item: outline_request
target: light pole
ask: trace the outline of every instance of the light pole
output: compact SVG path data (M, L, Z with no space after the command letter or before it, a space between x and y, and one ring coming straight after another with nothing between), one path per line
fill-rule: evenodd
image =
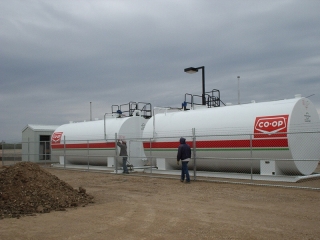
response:
M240 81L240 76L237 76L238 80L238 105L240 105L240 88L239 85L240 87L239 79Z
M92 102L90 102L90 121L92 121Z
M184 72L192 74L198 72L199 69L202 69L202 105L206 105L205 92L205 67L203 66L195 68L193 67L186 68L185 67Z

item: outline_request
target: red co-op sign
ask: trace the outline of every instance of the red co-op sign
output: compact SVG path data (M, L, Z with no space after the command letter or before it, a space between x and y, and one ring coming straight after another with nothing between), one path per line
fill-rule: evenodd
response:
M256 117L254 129L254 138L259 138L278 137L287 137L287 129L288 119L289 115L278 115L276 116L270 116Z
M56 144L60 143L63 132L54 132L51 138L51 142L52 144Z

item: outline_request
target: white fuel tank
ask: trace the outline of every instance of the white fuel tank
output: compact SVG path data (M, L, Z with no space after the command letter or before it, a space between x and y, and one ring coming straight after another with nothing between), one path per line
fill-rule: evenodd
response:
M193 110L157 114L147 122L142 138L152 139L152 141L144 143L145 152L148 157L152 151L152 158L164 159L171 169L177 169L176 156L180 137L185 137L189 145L193 147L192 129L195 129L196 159L197 170L215 171L248 172L261 173L262 164L267 163L274 160L278 174L301 175L309 175L316 169L320 155L320 127L319 116L312 102L306 98L297 97L292 99L258 103L254 103L213 108L201 108ZM193 162L189 161L189 167L193 168Z
M128 159L129 163L136 167L144 166L145 162L145 156L142 142L133 139L141 139L142 135L142 131L147 121L144 117L136 116L121 118L115 117L110 117L103 120L65 124L57 128L53 134L51 139L52 157L54 158L62 164L66 163L75 164L84 164L97 165L114 167L116 152L116 133L118 139L123 139L127 141L127 145ZM121 156L118 160L119 166L122 166L122 159Z

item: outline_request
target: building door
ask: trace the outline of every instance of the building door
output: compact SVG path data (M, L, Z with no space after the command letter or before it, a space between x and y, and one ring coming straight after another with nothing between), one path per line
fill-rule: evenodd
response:
M39 148L39 160L50 160L51 153L50 140L51 136L49 135L40 135Z

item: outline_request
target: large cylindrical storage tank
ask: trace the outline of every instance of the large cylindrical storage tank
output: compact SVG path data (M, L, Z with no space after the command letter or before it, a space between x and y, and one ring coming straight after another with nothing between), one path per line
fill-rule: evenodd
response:
M144 165L146 159L141 141L142 131L147 121L145 118L138 116L134 116L130 117L109 117L104 120L91 121L66 124L62 125L56 129L52 136L51 145L53 158L55 157L62 164L66 163L69 164L85 164L96 165L114 167L117 153L116 148L116 139L123 139L127 141L128 162L135 167L140 167ZM118 157L118 166L122 166L122 158Z
M319 116L310 99L299 97L293 99L237 105L213 108L203 108L185 111L162 113L157 114L146 124L143 137L153 139L151 143L145 141L144 146L146 155L151 154L152 158L165 159L167 165L174 169L178 169L176 162L176 155L180 137L185 137L192 148L194 141L196 149L196 170L236 172L248 172L261 173L262 165L274 160L275 168L280 174L299 175L309 175L316 169L320 155L320 129ZM193 161L189 161L189 167L193 168ZM194 128L195 134L191 133Z

